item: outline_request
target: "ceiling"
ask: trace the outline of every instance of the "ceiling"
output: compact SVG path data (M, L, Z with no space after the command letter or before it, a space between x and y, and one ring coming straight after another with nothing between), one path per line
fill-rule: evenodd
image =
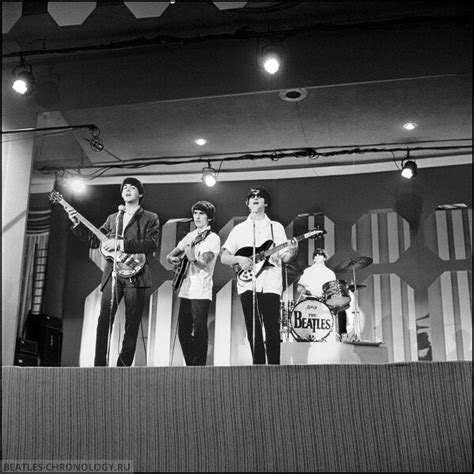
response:
M57 13L61 27L50 13L53 2L24 2L17 21L3 26L3 130L17 105L38 115L36 126L47 130L21 135L22 139L34 139L35 184L51 178L44 171L58 171L58 167L73 168L94 177L97 183L132 172L148 180L199 181L201 169L208 164L219 170L220 179L248 179L394 170L407 155L407 148L421 167L472 162L472 94L471 31L472 8L470 2L380 2L376 1L278 2L178 2L172 5L167 2L83 2L92 4L87 18L78 20L74 10ZM39 75L37 91L31 97L11 98L12 91L5 86L21 51ZM258 52L247 64L245 53L277 39L283 45L286 59L280 77L269 79L257 65ZM96 124L103 149L100 153L91 147L92 131L87 127L58 132L47 129L81 124ZM296 88L306 97L301 101L282 99ZM419 124L412 132L402 128L405 121ZM126 4L145 4L142 11L132 11ZM200 148L194 139L202 136L209 141ZM3 135L3 142L21 137L11 133ZM106 70L110 75L111 90L106 89ZM159 9L151 12L147 9L154 3ZM135 14L155 16L136 18ZM154 79L145 80L149 71ZM225 53L235 54L224 60Z

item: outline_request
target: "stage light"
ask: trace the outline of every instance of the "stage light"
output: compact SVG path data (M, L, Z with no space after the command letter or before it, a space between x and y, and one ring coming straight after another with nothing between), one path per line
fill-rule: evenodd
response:
M94 126L95 127L90 127L89 130L92 136L92 139L88 140L90 144L92 151L97 152L101 152L104 148L103 142L100 136L100 130L98 127Z
M36 82L32 72L32 68L30 64L28 64L22 56L20 65L14 68L13 72L13 76L12 89L18 93L22 95L29 95L33 93L36 89Z
M269 74L273 75L277 73L281 69L283 54L283 50L281 44L272 44L263 48L261 56L261 64L264 70Z
M410 131L414 130L417 126L417 124L412 122L408 122L408 123L403 124L403 128L408 131Z
M409 179L413 179L416 177L417 173L417 166L415 162L410 160L403 162L403 164L401 174L404 178Z
M216 184L217 180L216 171L209 165L210 166L203 168L202 173L202 182L208 187L212 187Z
M86 188L86 184L84 178L81 176L74 176L68 180L68 185L74 193L79 193L77 194L84 192Z

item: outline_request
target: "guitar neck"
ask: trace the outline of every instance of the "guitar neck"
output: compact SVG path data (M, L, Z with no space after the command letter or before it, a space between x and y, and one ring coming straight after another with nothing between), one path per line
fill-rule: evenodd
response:
M288 246L292 239L285 242L262 253L260 253L257 257L257 262L261 261L265 259L275 253L283 249ZM297 242L308 238L318 233L322 233L324 231L313 231L301 235L294 238Z
M82 223L102 242L103 242L109 238L106 236L98 229L88 220L86 218L76 211L77 213L77 217L81 223ZM62 200L58 202L67 210L71 209L75 210L72 206L63 199Z

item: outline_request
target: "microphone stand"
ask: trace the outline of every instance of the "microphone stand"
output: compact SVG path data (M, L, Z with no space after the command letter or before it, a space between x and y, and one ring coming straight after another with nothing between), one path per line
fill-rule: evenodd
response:
M110 365L109 364L110 348L111 342L112 328L113 326L112 319L114 300L116 291L117 275L117 256L118 234L119 218L122 212L123 211L119 210L115 222L115 242L113 262L113 266L111 276L112 279L111 284L111 294L109 314L109 318L108 337L107 343L106 366Z
M255 213L253 213L253 220L252 218L253 226L252 263L252 299L253 333L253 358L255 361L255 357L256 349L255 344L256 338L255 334L256 328L256 232L255 217Z

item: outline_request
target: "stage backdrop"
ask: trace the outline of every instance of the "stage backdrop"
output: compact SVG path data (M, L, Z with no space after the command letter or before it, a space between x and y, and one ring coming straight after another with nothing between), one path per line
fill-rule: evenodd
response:
M207 188L200 183L170 184L146 183L143 206L159 215L162 226L160 247L151 262L154 284L151 289L139 337L135 365L183 365L183 359L176 333L178 301L171 288L172 272L164 257L192 227L190 220L192 203L204 199L213 202L218 210L213 227L224 243L232 227L247 217L245 198L248 188L261 183L269 189L273 200L267 214L285 226L288 238L300 235L315 227L324 228L327 232L322 238L301 241L297 259L284 272L288 299L294 299L297 278L310 263L313 249L320 246L328 249L330 269L354 256L369 256L374 263L356 272L356 283L366 285L358 291L363 339L383 342L387 350L389 362L428 360L472 360L471 336L472 332L472 226L471 165L439 168L420 169L416 181L403 180L398 171L329 177L310 176L306 178L247 182L218 182L214 188ZM102 260L96 251L91 251L69 231L70 223L62 207L53 204L48 266L42 312L63 318L64 333L62 363L67 366L92 365ZM244 365L251 362L233 270L218 262L215 269L214 298L210 311L208 365ZM98 227L120 205L119 178L116 185L90 185L83 196L74 196L65 188L59 189L73 206ZM118 341L123 334L123 308L114 329L113 355L118 349ZM47 203L46 195L32 195L31 203ZM336 278L351 281L353 273L338 273Z

